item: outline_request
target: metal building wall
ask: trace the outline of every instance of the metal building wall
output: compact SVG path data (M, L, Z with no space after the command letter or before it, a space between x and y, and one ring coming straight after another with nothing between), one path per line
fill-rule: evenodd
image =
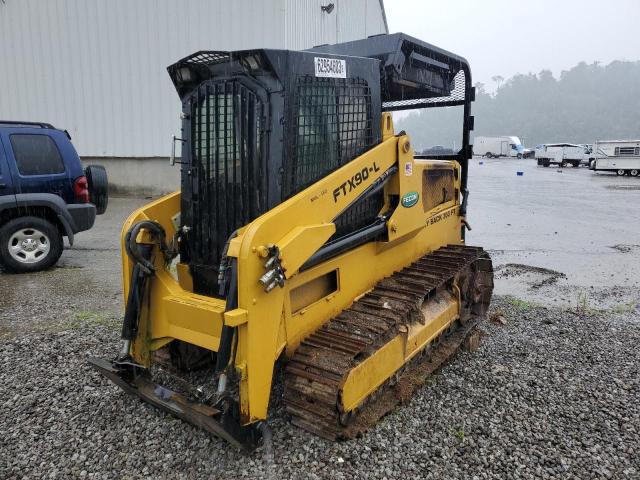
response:
M334 43L386 32L386 22L381 0L123 0L1 0L0 8L0 118L45 121L69 130L82 157L164 157L168 156L170 135L178 131L179 101L166 72L166 66L199 49L241 49L261 46L279 48L301 49L324 43ZM322 12L321 7L330 3L336 5L331 13Z

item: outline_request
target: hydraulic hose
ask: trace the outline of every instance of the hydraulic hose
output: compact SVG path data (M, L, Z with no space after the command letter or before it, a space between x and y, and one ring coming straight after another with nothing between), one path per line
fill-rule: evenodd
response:
M222 252L222 256L220 261L218 277L219 295L226 298L226 293L227 283L228 277L227 272L229 269L230 260L227 254L231 240L237 236L237 230L235 230L228 238L225 244Z
M153 221L145 220L136 223L125 233L125 251L134 264L132 271L130 284L122 328L122 339L126 341L122 352L123 356L129 355L129 345L137 336L140 317L149 278L155 275L155 267L152 262L153 244L138 244L137 237L143 228L152 234L156 243L167 262L175 252L167 247L165 229L158 223Z
M137 334L143 299L147 284L147 281L150 276L143 268L140 263L136 263L133 268L124 317L122 332L122 339L126 341L130 341L134 340ZM148 245L138 252L141 256L144 255L143 259L148 262L151 256L152 246Z
M233 346L233 341L235 330L232 326L223 325L222 329L219 348L217 353L216 362L216 373L222 373L230 363ZM230 266L231 272L227 294L225 311L235 310L238 305L238 291L237 268L237 259L231 258Z
M155 268L150 259L144 257L139 249L139 245L136 240L142 228L153 234L156 238L156 242L165 258L170 254L166 244L166 234L164 228L158 223L153 221L145 220L136 223L129 229L125 236L125 249L128 256L133 260L135 264L140 265L144 272L151 276L155 272Z

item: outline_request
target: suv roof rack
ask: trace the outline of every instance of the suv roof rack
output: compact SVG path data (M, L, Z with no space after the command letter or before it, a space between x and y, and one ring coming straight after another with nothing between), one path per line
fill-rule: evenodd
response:
M20 125L31 127L36 127L50 129L55 129L55 127L48 123L42 122L17 121L0 120L0 126L5 125L22 126Z

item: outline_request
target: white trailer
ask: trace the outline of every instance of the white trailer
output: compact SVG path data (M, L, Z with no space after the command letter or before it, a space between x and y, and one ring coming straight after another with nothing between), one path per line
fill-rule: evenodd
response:
M599 141L594 145L592 154L593 160L590 161L589 169L596 171L609 171L616 172L618 176L629 175L636 177L640 174L640 140L611 140L609 141Z
M510 157L525 158L530 155L531 150L525 149L520 140L517 136L478 136L474 138L473 151L474 155L481 155L489 158Z
M563 167L569 164L577 168L581 163L588 160L589 156L587 148L582 145L563 143L557 143L555 144L545 144L536 146L535 153L535 157L539 166L548 167L553 164L556 164Z

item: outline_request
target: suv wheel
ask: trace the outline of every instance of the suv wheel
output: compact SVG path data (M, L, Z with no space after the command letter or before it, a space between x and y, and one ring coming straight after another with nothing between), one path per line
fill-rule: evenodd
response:
M9 271L18 273L33 272L49 268L54 265L62 254L63 246L62 236L56 225L43 218L27 216L11 220L0 228L0 263Z

